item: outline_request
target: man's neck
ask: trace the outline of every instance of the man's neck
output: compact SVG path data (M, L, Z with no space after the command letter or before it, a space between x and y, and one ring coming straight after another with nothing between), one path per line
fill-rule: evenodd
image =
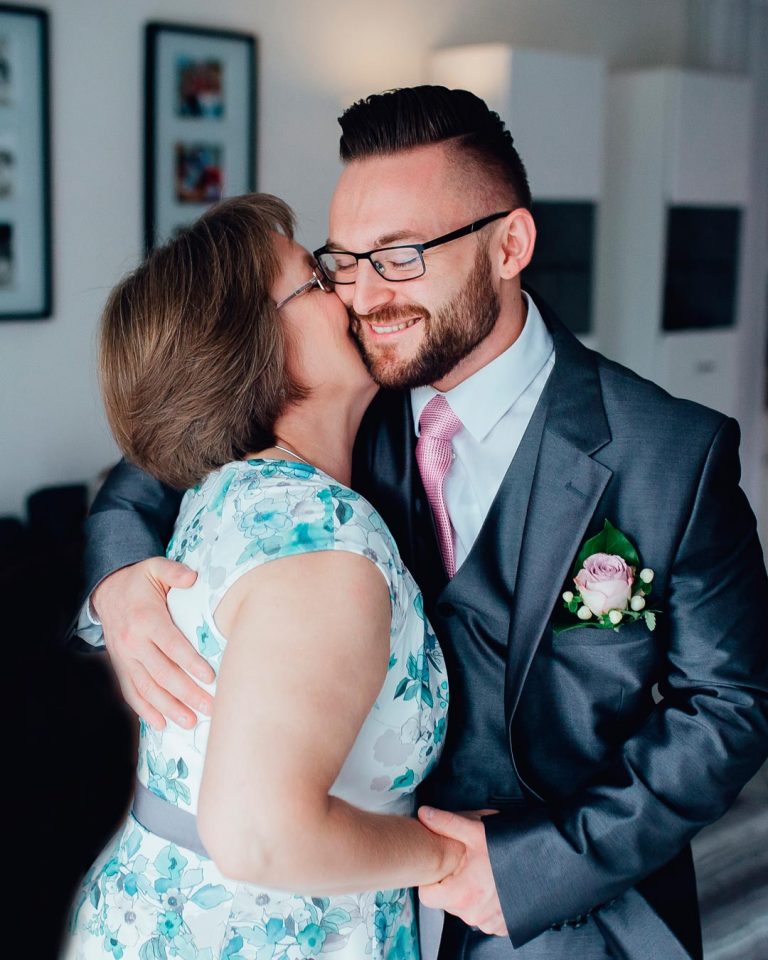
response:
M506 351L519 337L525 325L528 306L521 290L517 287L516 294L507 302L502 301L498 319L491 333L469 354L458 363L444 378L431 384L437 391L447 392L466 380Z

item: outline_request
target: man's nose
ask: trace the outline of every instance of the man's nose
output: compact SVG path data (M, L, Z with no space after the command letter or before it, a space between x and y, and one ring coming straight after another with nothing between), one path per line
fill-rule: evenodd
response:
M383 279L370 262L362 259L358 266L357 275L352 294L351 306L358 315L366 315L374 313L386 306L390 305L396 294L393 284Z

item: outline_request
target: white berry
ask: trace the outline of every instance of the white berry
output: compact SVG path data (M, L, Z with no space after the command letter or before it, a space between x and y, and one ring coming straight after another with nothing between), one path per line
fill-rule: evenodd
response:
M622 611L618 610L611 610L608 614L610 622L614 625L618 625L621 621L623 617Z
M637 595L631 598L630 604L632 611L641 611L645 607L646 603L645 599L641 595Z
M567 603L571 603L574 598L573 592L569 591L565 591L562 596L562 599Z
M589 620L592 616L592 611L585 604L578 609L577 614L578 618L582 620Z
M644 583L648 584L652 582L654 578L654 571L649 568L645 568L640 571L639 576L640 580Z

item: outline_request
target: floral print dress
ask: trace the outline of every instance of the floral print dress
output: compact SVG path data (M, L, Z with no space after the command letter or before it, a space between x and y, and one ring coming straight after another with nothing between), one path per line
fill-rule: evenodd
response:
M217 671L227 642L216 627L212 613L230 586L247 571L270 560L315 551L346 550L369 558L387 580L392 607L390 660L386 680L333 787L331 793L363 809L380 813L413 814L415 789L438 759L445 738L448 689L441 651L424 615L420 591L401 561L395 543L377 512L362 497L311 466L282 460L250 460L222 466L184 496L167 556L193 567L199 575L193 588L169 592L168 604L177 625ZM261 888L225 878L210 859L149 832L130 814L88 873L73 904L64 960L89 960L96 957L147 960L291 960L331 955L340 960L413 960L419 956L412 890L400 889L319 898ZM169 725L161 732L141 723L138 778L151 792L181 810L195 815L210 721L203 717L191 731Z

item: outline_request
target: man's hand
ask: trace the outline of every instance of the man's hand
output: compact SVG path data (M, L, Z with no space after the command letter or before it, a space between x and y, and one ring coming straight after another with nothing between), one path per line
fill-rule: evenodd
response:
M419 896L421 903L428 907L441 909L458 917L467 925L478 928L484 933L504 937L508 935L497 892L488 853L484 826L480 818L498 812L493 810L485 810L458 814L423 806L418 810L418 816L423 825L435 833L458 840L465 845L466 855L459 869L454 873L438 883L419 887Z
M124 697L131 708L148 723L160 730L166 726L166 717L183 727L190 728L197 722L197 716L189 708L210 715L213 699L191 679L190 674L209 684L216 676L210 665L195 650L173 623L166 605L166 595L170 589L190 587L196 581L196 573L184 565L159 557L154 557L116 571L102 581L91 596L92 605L103 626L105 642Z

